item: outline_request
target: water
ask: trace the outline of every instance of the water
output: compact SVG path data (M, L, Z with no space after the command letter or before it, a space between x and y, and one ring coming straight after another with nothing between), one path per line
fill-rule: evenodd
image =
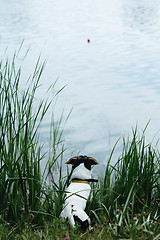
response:
M30 46L30 58L28 58L27 63L23 65L24 71L27 76L31 73L37 57L42 53L42 59L47 59L47 65L42 80L43 87L36 98L41 98L44 94L49 86L59 77L57 85L57 89L67 85L63 92L59 95L58 104L54 111L58 116L64 107L64 118L73 106L73 111L65 127L64 136L66 145L70 147L66 155L67 158L78 153L89 155L94 157L100 162L102 167L106 163L109 153L119 136L130 134L132 128L138 123L140 133L150 119L151 121L146 133L147 140L151 141L155 133L159 130L160 108L160 46L159 42L160 36L160 1L156 0L98 0L66 0L48 0L44 1L36 0L17 0L13 1L7 0L1 0L0 15L0 46L1 56L7 46L9 54L25 39L23 48L26 49ZM49 138L50 111L43 125L42 134L45 139ZM86 42L89 37L90 43Z

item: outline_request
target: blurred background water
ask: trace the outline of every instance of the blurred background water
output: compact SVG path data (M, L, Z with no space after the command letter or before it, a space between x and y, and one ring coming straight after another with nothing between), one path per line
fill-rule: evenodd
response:
M23 65L24 75L22 85L24 88L26 79L30 74L40 53L42 56L42 60L47 60L47 64L41 80L43 86L39 91L37 99L41 99L48 88L58 78L59 78L56 86L57 90L66 85L66 87L59 96L55 109L55 116L60 115L64 108L64 119L73 106L72 113L64 129L64 137L66 145L70 148L65 154L65 159L78 153L95 157L101 164L101 169L105 165L110 151L117 140L121 136L130 134L132 129L137 123L140 133L150 119L151 121L146 132L147 141L151 141L153 137L160 127L160 13L160 1L156 0L80 0L48 0L44 1L40 0L0 0L0 56L2 57L7 46L8 55L11 55L24 39L23 49L26 50L30 47L29 56ZM46 118L42 128L42 133L43 139L47 143L49 138L51 115L52 108ZM90 38L90 43L86 40ZM120 151L120 145L118 151Z

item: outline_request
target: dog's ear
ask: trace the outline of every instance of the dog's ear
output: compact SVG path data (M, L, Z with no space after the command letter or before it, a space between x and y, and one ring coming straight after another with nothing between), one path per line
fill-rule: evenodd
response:
M70 164L74 165L76 162L78 158L79 157L73 157L69 159L66 163L66 164Z
M90 160L90 165L94 165L98 164L97 160L91 157L88 157L89 162Z

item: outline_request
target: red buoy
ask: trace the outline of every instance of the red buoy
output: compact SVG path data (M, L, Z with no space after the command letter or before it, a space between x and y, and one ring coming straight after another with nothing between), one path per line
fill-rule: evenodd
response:
M90 39L87 40L89 44L90 40Z

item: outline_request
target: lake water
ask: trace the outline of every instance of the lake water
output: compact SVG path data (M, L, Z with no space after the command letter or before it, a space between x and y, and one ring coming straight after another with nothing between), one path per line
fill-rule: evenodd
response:
M66 153L66 159L69 157L78 153L89 155L95 157L101 164L101 168L106 163L109 153L117 139L125 134L127 137L138 122L139 132L144 128L149 119L151 121L146 132L147 141L151 141L156 132L160 129L160 0L154 0L57 0L47 0L43 1L39 0L1 0L0 15L0 56L3 53L5 48L8 47L8 54L14 51L24 39L23 49L27 49L30 46L29 56L23 65L24 73L28 76L31 72L40 53L42 53L42 60L47 59L47 64L43 75L41 81L43 85L37 98L41 99L49 86L59 77L56 87L57 90L65 85L67 86L59 96L55 111L55 115L60 115L62 109L64 109L64 119L73 106L72 113L65 127L64 136L65 141L69 149ZM51 110L43 125L42 132L44 140L49 139ZM120 151L120 145L116 152ZM90 43L86 40L90 38Z

